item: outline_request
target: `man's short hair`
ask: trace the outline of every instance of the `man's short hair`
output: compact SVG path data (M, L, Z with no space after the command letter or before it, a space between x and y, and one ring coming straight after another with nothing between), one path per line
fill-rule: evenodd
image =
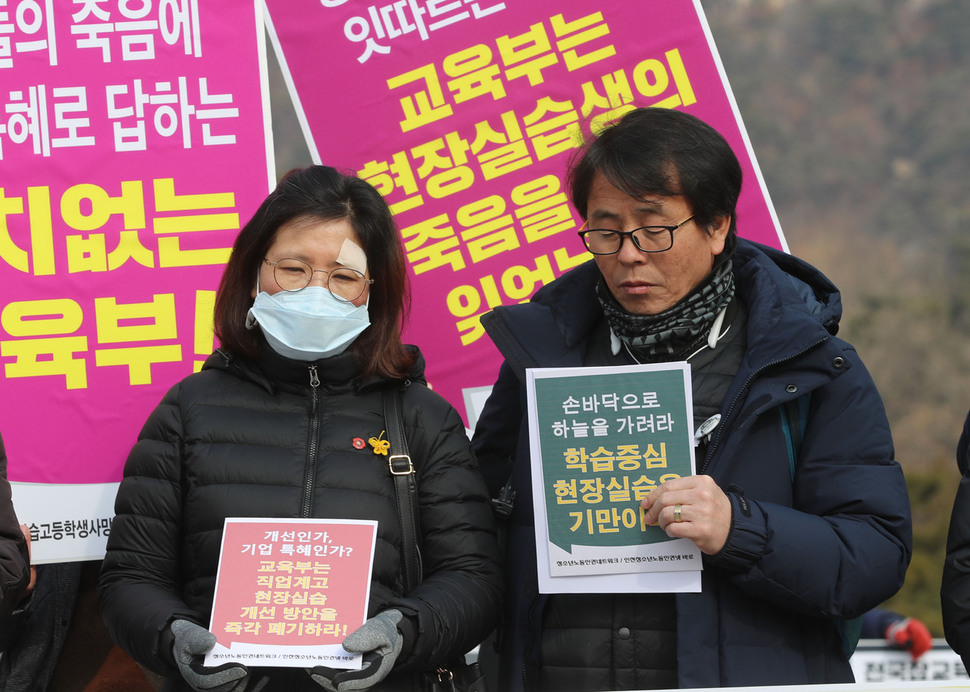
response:
M595 173L600 172L616 187L634 197L649 195L669 196L682 195L687 199L697 224L709 229L718 217L731 216L730 233L736 233L735 210L742 183L742 171L736 156L724 138L711 126L694 116L678 110L649 107L633 110L589 140L579 152L568 177L573 204L583 219L587 219L587 203Z

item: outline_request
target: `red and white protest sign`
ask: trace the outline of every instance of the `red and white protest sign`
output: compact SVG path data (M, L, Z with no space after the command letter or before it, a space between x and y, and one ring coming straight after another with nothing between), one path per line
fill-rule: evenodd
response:
M310 668L319 665L335 668L360 668L360 656L347 653L339 644L366 620L378 522L365 520L226 518L210 627L218 642L206 658L206 666L232 662L261 666Z

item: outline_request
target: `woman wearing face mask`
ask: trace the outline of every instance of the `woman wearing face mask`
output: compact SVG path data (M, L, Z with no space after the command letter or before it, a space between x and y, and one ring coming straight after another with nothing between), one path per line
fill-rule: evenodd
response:
M173 387L147 421L126 463L99 587L102 612L115 641L145 667L167 678L165 690L418 690L418 675L473 648L493 627L500 596L501 576L490 503L455 409L424 385L422 358L415 347L401 345L400 325L407 301L406 272L400 240L387 205L375 189L362 180L320 165L289 173L239 234L216 297L215 326L221 345L200 370ZM367 622L344 641L345 648L365 654L362 671L201 665L216 639L208 631L224 519L228 517L377 519L378 526ZM423 581L405 594L398 506L387 460L369 440L387 439L381 398L386 389L401 390L404 430L416 471Z

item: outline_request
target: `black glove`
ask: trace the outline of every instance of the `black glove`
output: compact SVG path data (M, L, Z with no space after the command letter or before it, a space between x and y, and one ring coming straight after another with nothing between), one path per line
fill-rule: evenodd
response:
M345 692L353 690L366 690L382 681L390 672L403 647L403 636L396 627L403 617L400 611L392 609L382 612L367 621L359 628L345 638L342 645L349 652L363 654L363 666L361 670L338 670L322 666L318 666L308 671L311 678L328 692Z
M215 667L203 667L204 655L212 649L217 640L213 634L200 626L186 620L176 620L171 623L170 628L174 636L173 654L181 674L187 683L197 692L246 692L250 679L248 668L238 663L228 663ZM250 692L257 692L269 682L265 677L249 688Z

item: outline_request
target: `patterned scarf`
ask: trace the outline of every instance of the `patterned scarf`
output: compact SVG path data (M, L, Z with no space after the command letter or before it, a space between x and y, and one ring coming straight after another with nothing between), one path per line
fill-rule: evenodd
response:
M686 356L697 342L705 338L718 314L733 298L735 290L731 260L727 259L715 266L711 273L686 296L669 309L656 315L638 315L627 312L616 300L610 292L602 279L597 283L596 293L612 332L627 346L638 361L645 362L680 359Z

